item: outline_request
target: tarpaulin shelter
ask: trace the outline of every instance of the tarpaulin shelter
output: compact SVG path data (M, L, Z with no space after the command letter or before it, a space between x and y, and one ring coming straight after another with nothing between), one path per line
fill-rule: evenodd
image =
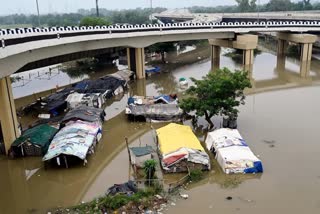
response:
M72 109L77 107L80 106L86 106L98 108L102 108L103 104L105 103L105 99L101 93L90 93L86 94L74 92L74 93L69 94L66 100L68 104L68 107Z
M79 107L78 107L69 111L64 117L61 122L62 127L63 126L70 121L75 121L79 120L89 122L97 122L101 124L104 120L105 115L106 115L104 110L92 107L85 106L81 106Z
M237 129L232 129L222 128L208 133L207 137L205 142L208 149L209 150L215 153L217 161L223 170L226 174L235 173L256 173L263 172L263 168L262 163L253 153L245 141L240 134Z
M146 96L148 97L140 96L133 96L128 98L128 105L141 105L160 104L177 104L177 97L175 94L171 95L162 94L164 95L154 96Z
M147 121L145 120L164 121L181 121L181 118L183 114L183 110L179 108L180 107L176 104L155 104L151 105L130 105L127 107L125 112L130 120L140 120Z
M156 130L157 135L158 139L158 146L161 159L161 164L163 168L166 172L183 172L193 168L199 168L205 170L210 168L210 160L208 155L197 138L194 134L192 130L189 126L182 125L174 123L170 123L169 125L163 127Z
M58 132L58 129L52 127L46 124L41 124L27 130L18 138L12 143L9 153L14 157L31 156L40 156L44 155L47 151L50 143L55 134Z
M61 163L60 157L63 157L66 163L66 157L71 156L76 157L82 160L85 160L88 153L93 150L96 144L100 139L102 135L101 126L100 124L82 121L77 121L73 122L71 121L56 134L51 143L46 154L45 155L42 160L44 161L48 161L52 159L56 158L57 164L60 165Z
M151 146L145 145L147 146L135 147L130 147L131 160L131 164L137 167L143 167L144 162L147 160L153 159L152 158L152 154L153 150Z

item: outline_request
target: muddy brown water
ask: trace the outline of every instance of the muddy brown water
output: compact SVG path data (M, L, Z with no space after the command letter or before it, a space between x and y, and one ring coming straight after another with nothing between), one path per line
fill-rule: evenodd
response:
M320 95L319 81L320 69L320 61L313 61L311 67L311 76L307 78L299 78L299 62L293 59L286 59L286 70L276 70L276 63L277 58L274 54L264 52L256 57L252 73L252 78L255 82L255 88L248 91L249 95L246 100L246 104L240 108L240 113L238 124L240 132L252 149L262 160L265 172L259 175L224 175L214 160L212 169L201 182L189 185L183 192L189 194L189 200L176 200L174 206L169 205L165 213L303 213L320 213L320 170L318 166L320 146L318 134L319 127L320 103L317 99ZM136 123L128 122L123 111L129 94L154 95L164 93L178 93L183 96L183 89L179 88L178 81L179 77L191 77L200 78L210 71L210 64L208 60L178 68L172 72L155 75L144 81L139 81L131 85L131 89L122 97L116 99L107 107L108 121L103 124L103 137L94 155L89 158L88 163L85 167L80 165L67 169L44 168L40 158L32 157L13 160L9 160L5 157L0 157L0 214L23 213L44 213L54 207L75 205L83 201L87 201L104 194L107 188L115 183L126 182L131 176L127 152L124 139L127 135L130 142L144 142L152 140L151 128L151 123ZM206 122L200 119L195 131L200 140L204 142ZM240 68L237 64L227 57L221 56L221 67ZM167 124L160 123L152 126L157 128ZM220 119L215 118L215 124L219 127ZM229 195L233 200L225 200ZM191 125L189 120L184 123Z

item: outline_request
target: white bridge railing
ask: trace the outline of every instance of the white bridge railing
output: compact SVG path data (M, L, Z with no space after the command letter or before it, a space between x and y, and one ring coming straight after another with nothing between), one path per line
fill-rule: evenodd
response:
M238 29L249 29L254 32L262 28L276 28L279 32L283 28L289 29L300 28L309 28L313 31L320 31L320 21L263 21L259 22L230 22L208 23L186 23L164 24L153 24L131 25L121 25L99 26L80 27L76 26L56 27L44 27L40 28L36 27L8 29L0 29L0 39L1 41L0 46L4 47L17 44L33 41L58 38L99 34L117 34L122 33L145 32L155 32L187 30L208 29L218 29L222 31L228 29L229 33L233 28L236 33Z

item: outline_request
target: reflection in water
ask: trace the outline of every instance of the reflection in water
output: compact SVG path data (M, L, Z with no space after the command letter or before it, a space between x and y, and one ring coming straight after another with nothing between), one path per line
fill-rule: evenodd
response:
M255 153L259 155L263 162L265 169L265 173L261 175L236 175L228 176L222 173L217 163L213 159L213 169L201 183L191 185L189 189L190 197L188 202L180 202L174 207L170 208L169 213L213 213L212 207L217 213L265 213L283 211L283 213L319 213L319 206L318 195L320 191L319 178L320 174L317 166L319 146L317 132L318 121L316 115L320 115L320 103L313 97L319 97L320 90L316 86L319 82L320 62L313 61L310 68L311 72L309 78L301 78L299 64L289 58L278 61L275 55L264 52L256 57L251 73L251 78L254 83L254 88L247 91L251 96L247 96L247 105L240 107L239 130ZM0 188L3 194L0 195L0 203L1 213L42 213L49 208L76 204L83 200L87 201L98 195L102 195L109 186L127 181L130 175L128 171L129 165L124 139L127 135L131 143L140 138L142 142L152 140L150 135L151 123L134 123L128 122L123 111L128 96L133 94L146 95L153 95L176 92L182 97L184 92L178 89L178 81L180 77L188 78L193 77L199 79L210 72L211 62L207 61L186 66L179 68L172 72L152 76L146 80L131 84L131 89L123 97L112 103L106 109L109 119L103 126L104 134L95 154L91 157L86 167L80 166L67 169L56 169L52 168L45 170L40 158L25 158L14 160L8 160L0 156ZM201 142L204 142L207 124L204 120L200 118L194 129ZM235 68L240 69L241 65L235 63L229 58L221 56L221 67ZM277 142L276 147L271 147L261 142L265 139L271 139ZM255 200L254 206L242 199ZM152 124L156 129L167 124ZM225 201L226 196L234 196L232 201ZM215 125L219 127L219 120L215 118ZM281 90L300 87L295 90ZM261 92L275 91L275 93L261 93ZM307 129L303 128L303 135L300 129L308 125ZM191 125L191 120L184 123ZM300 149L303 143L304 149ZM300 172L307 169L305 173Z

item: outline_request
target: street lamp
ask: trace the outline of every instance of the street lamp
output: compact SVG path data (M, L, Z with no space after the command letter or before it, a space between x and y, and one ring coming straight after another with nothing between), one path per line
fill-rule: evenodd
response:
M38 0L36 0L37 11L38 15L38 24L40 27L40 20L39 7Z
M99 11L98 0L96 0L96 16L99 17Z
M258 8L257 6L258 12L258 22L260 22L260 0L258 0Z
M150 20L151 25L152 24L152 20L153 6L153 0L150 0L150 5L151 13L149 18Z

